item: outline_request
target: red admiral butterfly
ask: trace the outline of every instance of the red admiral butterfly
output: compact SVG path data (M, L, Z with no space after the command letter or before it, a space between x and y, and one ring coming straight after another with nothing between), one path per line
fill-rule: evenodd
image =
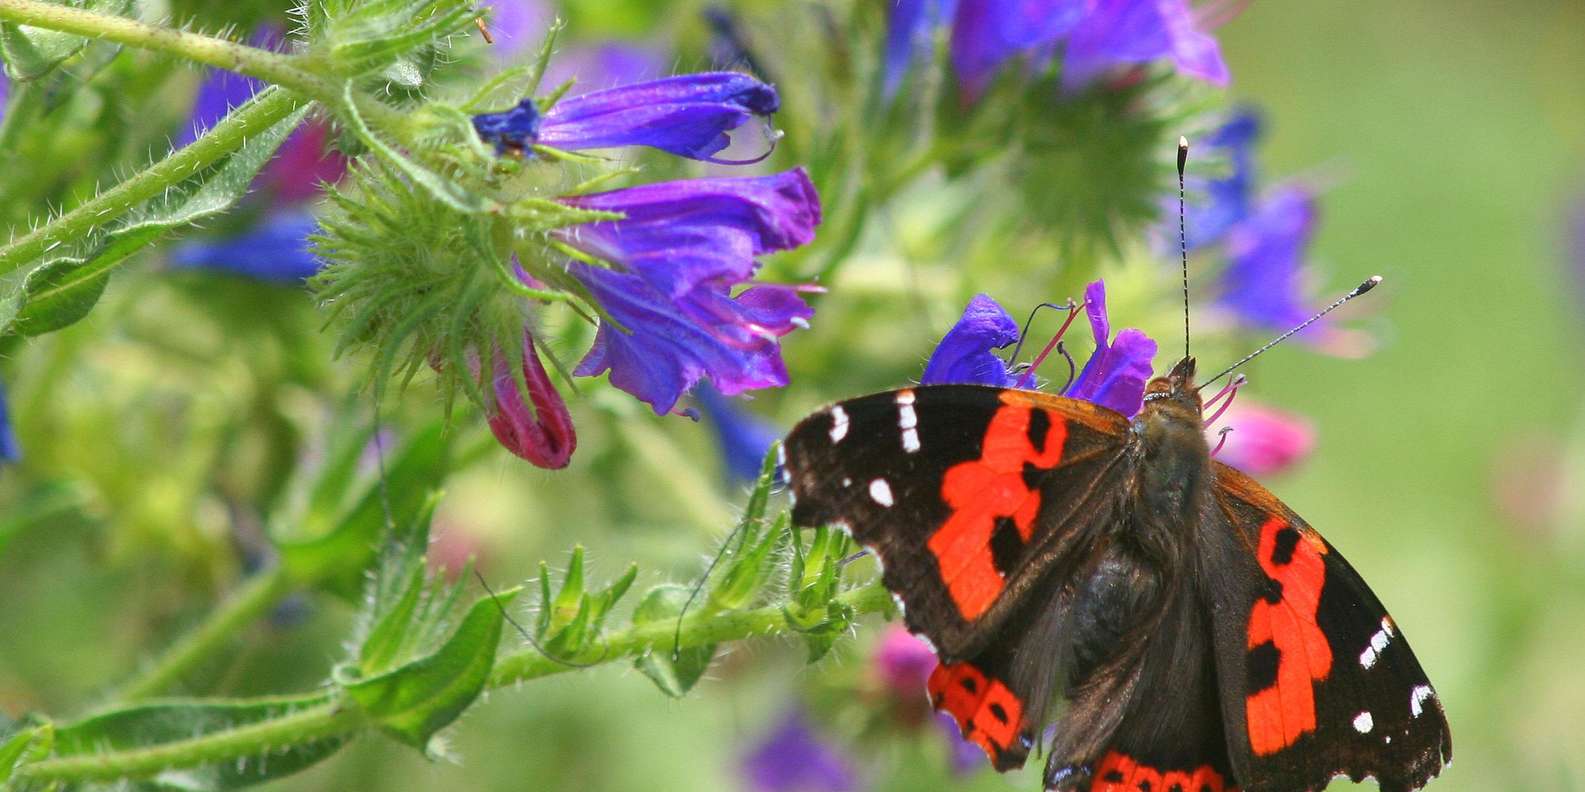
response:
M927 683L932 705L956 718L966 738L981 746L999 771L1021 767L1049 719L1054 721L1044 782L1048 789L1099 792L1293 792L1322 789L1334 775L1374 776L1384 792L1419 789L1451 759L1450 733L1440 703L1400 630L1358 573L1307 523L1251 477L1210 458L1192 357L1185 356L1168 375L1148 382L1143 409L1133 420L1100 405L1035 391L968 385L919 386L840 402L805 419L785 439L785 459L797 525L842 524L883 563L883 583L900 602L908 629L930 641L941 660Z

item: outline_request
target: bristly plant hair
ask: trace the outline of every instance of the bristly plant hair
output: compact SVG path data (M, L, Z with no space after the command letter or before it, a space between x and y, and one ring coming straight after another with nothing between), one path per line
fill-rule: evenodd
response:
M1189 342L1189 292L1185 208L1185 171L1188 154L1188 142L1185 136L1180 136L1178 144L1177 159L1177 170L1179 193L1179 204L1178 208L1180 233L1180 253L1182 277L1182 290L1184 314L1184 359L1190 357Z
M1246 364L1263 353L1303 330L1354 298L1366 293L1383 281L1382 275L1374 275L1334 302L1305 321L1268 342L1212 377L1200 383L1195 390L1199 390Z

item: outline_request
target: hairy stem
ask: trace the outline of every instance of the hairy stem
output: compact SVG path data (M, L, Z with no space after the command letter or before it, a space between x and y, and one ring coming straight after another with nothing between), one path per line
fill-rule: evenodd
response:
M240 148L247 136L269 128L302 105L307 99L297 94L276 88L268 88L251 101L230 114L193 143L172 153L157 163L0 249L0 276L15 271L49 250L87 235L95 228L111 221L143 202L211 165ZM4 17L5 5L22 0L0 0L0 18Z
M526 650L499 658L487 687L498 688L537 678L578 670L587 666L639 655L652 648L670 652L678 626L670 620L617 631L574 657L553 659L535 650ZM686 649L763 635L792 634L780 604L778 604L745 611L731 611L685 617L682 622L678 647ZM883 612L895 607L889 593L879 582L839 594L835 600L860 613Z
M13 778L38 781L75 781L149 777L166 770L264 755L288 746L341 736L349 736L363 728L365 722L362 712L333 700L270 719L189 739L146 747L48 759L21 765L14 770Z
M160 694L207 658L226 646L236 632L262 616L281 601L293 588L284 567L278 564L255 575L230 595L201 623L171 646L154 662L125 684L111 698L116 702L135 701Z

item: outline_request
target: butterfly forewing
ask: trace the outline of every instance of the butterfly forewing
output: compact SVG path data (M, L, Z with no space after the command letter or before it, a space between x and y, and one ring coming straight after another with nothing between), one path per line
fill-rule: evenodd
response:
M1217 663L1232 762L1248 789L1287 792L1322 789L1335 774L1357 780L1373 775L1384 792L1421 788L1451 759L1451 738L1440 703L1402 633L1357 572L1313 529L1254 480L1219 462L1216 466L1216 499L1245 557L1212 561L1224 570L1243 569L1240 574L1222 574L1216 588Z
M944 662L970 659L984 649L1023 598L1054 567L1078 562L1087 542L1114 513L1127 467L1122 454L1128 422L1122 415L1091 404L1044 394L967 385L941 385L891 391L843 402L810 416L793 429L786 441L786 466L795 500L793 519L799 525L842 523L883 562L883 581L900 599L909 629L931 640Z

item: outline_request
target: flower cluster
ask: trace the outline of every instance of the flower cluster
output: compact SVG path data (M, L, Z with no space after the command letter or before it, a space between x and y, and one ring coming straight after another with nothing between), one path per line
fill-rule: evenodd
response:
M1118 69L1168 59L1178 72L1219 85L1227 84L1228 72L1216 40L1204 31L1220 20L1190 7L1188 0L992 0L955 2L951 0L900 0L892 4L885 58L887 93L893 93L936 24L951 20L950 55L962 98L969 103L981 97L1002 67L1019 58L1037 66L1059 58L1064 89L1073 92Z
M649 404L658 415L672 411L683 394L705 379L722 395L787 384L787 373L780 355L779 338L807 323L813 312L800 296L801 287L751 283L762 255L807 245L822 217L817 193L804 170L794 169L767 176L685 179L560 198L561 205L612 218L554 229L549 239L573 256L564 266L605 315L592 347L573 372L584 377L610 372L610 383ZM773 87L741 73L718 72L677 76L575 95L546 108L530 98L505 111L476 115L472 122L480 138L501 153L531 153L538 147L570 151L642 145L682 157L722 164L741 164L714 156L729 144L728 131L778 110L779 99ZM547 378L526 376L536 363L532 333L525 334L524 383L540 417L538 430L520 420L491 420L503 445L527 459L547 467L563 466L574 442L564 405ZM495 416L529 413L497 380ZM542 286L521 272L526 286ZM546 442L566 453L546 453Z

